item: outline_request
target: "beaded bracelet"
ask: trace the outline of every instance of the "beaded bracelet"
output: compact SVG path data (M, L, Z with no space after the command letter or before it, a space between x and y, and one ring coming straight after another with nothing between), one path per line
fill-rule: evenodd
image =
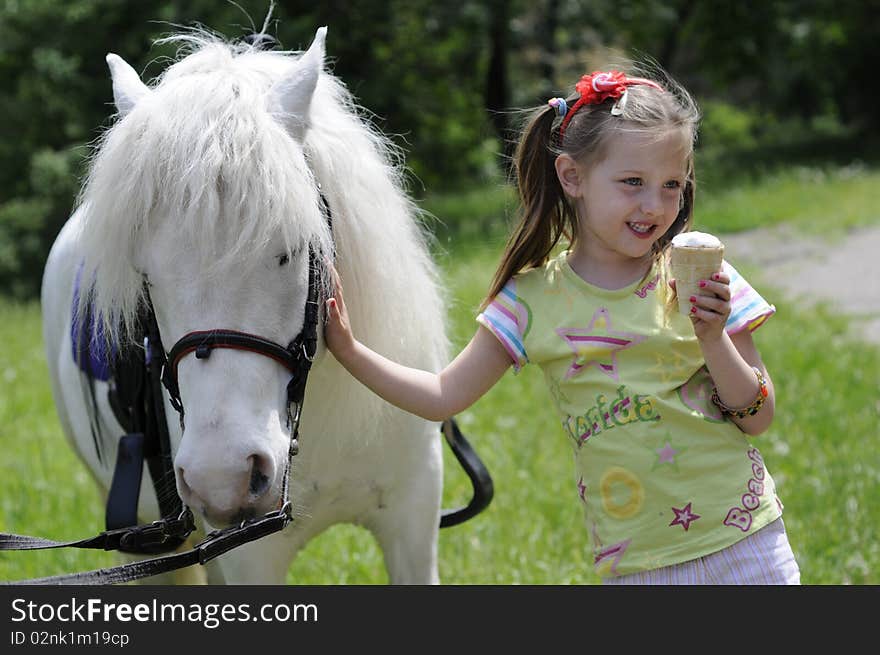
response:
M749 416L753 416L760 410L769 394L765 378L762 372L759 368L753 366L752 369L755 373L759 384L759 390L755 399L749 406L739 409L729 407L720 400L716 387L714 386L711 398L712 402L718 406L722 412L736 417L741 419Z

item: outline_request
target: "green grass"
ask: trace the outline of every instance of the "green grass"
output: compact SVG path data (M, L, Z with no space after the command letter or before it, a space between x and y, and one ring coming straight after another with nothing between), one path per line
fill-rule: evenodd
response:
M757 181L733 187L698 187L694 220L703 230L724 233L771 226L781 223L796 222L800 231L812 234L839 234L849 229L880 221L880 210L877 206L877 191L880 187L880 171L854 165L846 167L829 168L807 167L793 168L771 174Z
M777 415L769 431L756 439L786 507L784 520L806 584L880 584L880 543L875 536L880 517L880 443L877 439L880 349L854 340L845 321L822 307L810 313L788 302L747 269L740 269L778 309L778 314L754 335L773 378L777 392ZM537 369L528 367L519 375L508 374L480 401L457 418L494 478L496 495L486 511L462 525L441 530L438 547L441 579L446 584L596 584L579 506L572 499L572 457ZM103 509L93 483L62 437L52 402L41 341L39 306L0 301L0 530L63 539L84 537L102 529ZM761 198L778 198L779 208L768 213L767 221L803 216L803 224L821 230L822 220L853 224L878 220L868 191L878 183L878 173L864 170L848 176L838 169L797 190L798 171L756 186L720 193L713 202L710 189L702 195L701 228L730 232L736 215L746 228ZM464 230L438 239L437 255L449 289L450 334L456 347L464 345L475 330L474 316L503 245L503 214L511 201L508 191L500 187L460 198L447 197L430 208L456 226L469 214L475 222ZM311 542L291 567L287 581L298 584L381 584L387 582L381 552L365 529L338 525ZM0 581L83 570L114 564L112 553L68 550L0 554ZM469 483L446 447L444 507L460 506L470 498Z
M39 305L35 303L23 304L0 300L0 416L0 531L34 535L62 541L90 536L103 529L103 510L97 487L63 436L54 408L42 342ZM115 558L108 552L76 549L62 549L51 551L0 553L0 580L52 575L113 565Z

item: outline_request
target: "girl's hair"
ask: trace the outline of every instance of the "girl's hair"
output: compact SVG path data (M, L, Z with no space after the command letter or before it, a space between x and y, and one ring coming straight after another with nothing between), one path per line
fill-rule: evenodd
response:
M675 235L691 227L695 183L693 149L700 116L698 108L689 93L656 65L651 65L637 75L656 81L664 90L645 85L628 86L626 100L619 115L610 113L616 100L610 97L601 103L581 106L565 126L564 140L560 145L559 128L561 122L554 107L546 105L532 110L515 152L513 173L520 201L520 220L509 239L481 309L487 306L511 277L522 271L544 265L554 248L563 236L573 245L579 237L576 210L564 193L556 173L555 158L564 152L581 163L592 165L604 159L609 141L617 134L634 132L654 134L659 138L677 128L687 136L687 170L680 211L673 224L654 245L651 256L656 260L660 258ZM575 95L566 99L569 108L573 106L580 96Z

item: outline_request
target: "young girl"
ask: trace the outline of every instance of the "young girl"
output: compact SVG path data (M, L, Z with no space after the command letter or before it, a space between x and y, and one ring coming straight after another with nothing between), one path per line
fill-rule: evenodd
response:
M688 93L668 77L662 82L612 71L582 76L573 98L556 98L535 112L519 143L514 164L523 215L506 248L479 317L477 332L457 358L438 374L401 366L368 349L353 337L338 280L335 298L327 300L326 345L349 372L388 402L430 420L442 420L471 406L512 366L516 372L529 362L541 367L576 460L574 493L583 507L596 569L605 583L694 584L799 584L799 571L782 525L782 505L760 454L746 439L767 429L774 415L774 387L752 339L752 332L776 311L727 262L691 297L688 317L673 308L675 285L668 275L668 251L672 237L691 228L694 191L693 147L699 115ZM557 255L552 252L563 237L569 248Z

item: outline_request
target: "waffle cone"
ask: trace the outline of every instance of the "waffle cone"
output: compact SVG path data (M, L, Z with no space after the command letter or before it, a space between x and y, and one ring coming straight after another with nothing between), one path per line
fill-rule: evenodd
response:
M689 298L700 293L699 281L709 279L711 275L721 270L724 251L724 245L717 248L701 247L673 246L671 250L670 261L670 272L676 283L679 312L688 316L692 305Z

